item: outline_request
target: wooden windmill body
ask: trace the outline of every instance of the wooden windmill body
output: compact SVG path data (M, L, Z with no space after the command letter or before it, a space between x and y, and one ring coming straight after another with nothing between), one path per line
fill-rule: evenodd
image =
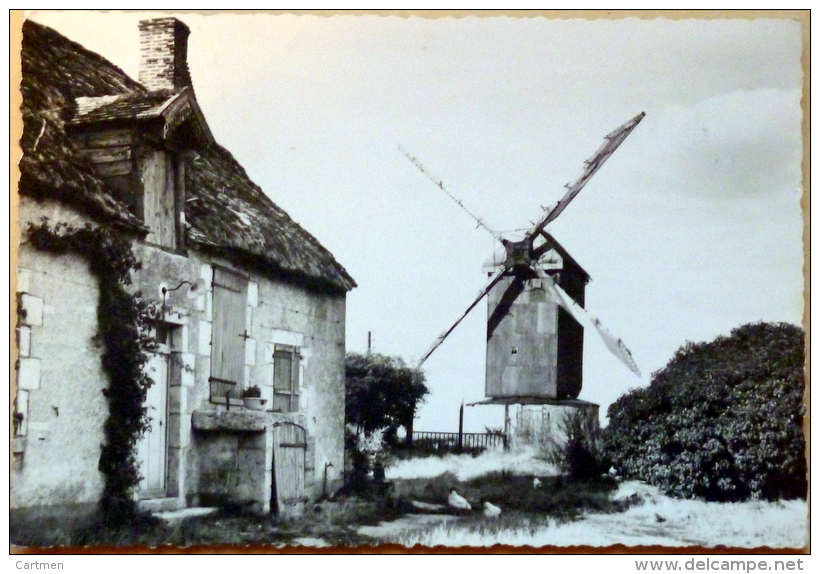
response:
M527 280L522 291L511 304L505 304L504 297L514 281L514 277L504 277L488 294L488 322L486 356L485 397L494 398L535 397L554 399L575 399L581 391L582 379L584 327L553 299L545 288L544 280L538 277ZM553 237L549 235L552 246L535 264L572 298L582 306L589 275Z
M475 216L413 157L400 147L400 151L423 173L503 245L504 251L487 269L489 281L454 324L439 336L418 363L419 368L475 306L487 295L488 303L485 400L479 404L530 405L579 405L584 401L576 401L582 386L583 346L585 329L597 331L606 346L631 370L639 376L639 371L627 347L584 309L585 288L590 276L545 229L561 213L644 117L643 112L605 137L604 143L590 160L586 161L581 175L574 183L566 185L566 194L553 206L547 209L520 240L514 241L503 237L487 226L484 220Z

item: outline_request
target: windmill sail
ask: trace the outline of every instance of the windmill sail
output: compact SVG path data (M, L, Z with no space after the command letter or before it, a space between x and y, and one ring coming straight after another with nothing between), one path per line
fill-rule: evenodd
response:
M598 333L609 350L635 374L640 378L641 372L631 353L622 340L616 337L607 329L603 325L600 320L592 316L566 293L554 280L541 269L537 269L539 276L542 280L547 291L555 301L583 326L594 328Z
M400 145L399 150L412 164L445 193L475 221L504 245L508 255L502 265L468 308L450 328L439 336L418 363L419 368L485 295L505 276L514 276L514 280L503 295L488 321L488 342L498 326L508 314L518 296L525 290L525 282L535 274L543 278L553 299L581 324L595 328L608 348L634 372L640 376L640 372L631 354L621 340L615 337L601 325L600 321L592 317L538 267L537 262L544 253L549 250L552 242L545 230L546 226L558 217L645 116L641 113L605 137L605 141L592 158L586 161L581 176L571 185L567 184L567 194L551 208L546 210L522 241L507 241L488 226L485 221L466 208L463 203L448 191L441 180L433 176L421 163ZM534 249L534 242L539 235L547 239L545 243Z
M545 229L548 224L557 218L570 202L574 199L587 183L645 116L643 112L605 137L605 141L593 157L584 163L584 169L580 177L571 185L567 185L568 190L564 197L555 204L552 208L548 209L536 223L528 235L529 239L533 239Z
M465 206L462 201L455 197L444 185L443 180L433 176L425 166L414 156L409 153L403 146L399 145L398 150L423 174L438 187L467 214L477 223L477 226L482 228L489 232L496 240L501 241L501 235L487 225L484 219L476 215Z
M423 356L417 364L417 368L420 368L427 359L443 342L446 338L480 301L483 297L487 295L492 288L501 280L507 270L501 267L495 274L484 288L479 293L473 302L451 327L440 335L433 344Z

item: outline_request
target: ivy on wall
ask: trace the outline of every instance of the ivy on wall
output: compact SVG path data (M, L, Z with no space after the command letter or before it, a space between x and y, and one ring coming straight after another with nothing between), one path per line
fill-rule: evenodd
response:
M36 249L57 255L76 254L86 259L99 287L97 314L98 331L94 339L102 344L102 367L108 379L108 386L102 390L107 400L109 413L104 425L105 442L101 446L99 469L104 477L104 489L100 503L103 519L110 524L122 523L134 517L137 509L132 494L140 479L135 444L149 427L150 420L144 405L147 390L152 383L144 368L156 345L148 330L152 317L156 317L156 307L142 299L139 293L131 293L128 288L131 283L131 272L141 268L131 249L130 241L110 228L92 226L74 227L64 223L50 224L46 217L39 224L28 224L27 233L29 241Z

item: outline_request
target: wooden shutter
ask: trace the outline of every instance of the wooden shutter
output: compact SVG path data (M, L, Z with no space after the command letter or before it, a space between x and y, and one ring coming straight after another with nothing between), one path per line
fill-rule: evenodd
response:
M214 268L213 297L212 353L211 370L211 377L222 382L234 382L232 397L238 398L244 376L244 370L246 327L247 280L242 276L220 268ZM223 397L227 388L216 393L212 384L212 396Z
M290 401L290 412L296 412L299 410L299 388L300 358L301 358L298 349L294 349L292 353L291 388L292 386Z
M277 346L274 352L274 389L279 392L292 392L292 387L293 355L291 351L281 349Z
M274 351L274 409L284 412L293 412L298 411L299 378L300 358L298 349L284 345L276 345Z
M176 193L177 181L175 163L166 151L156 150L147 155L143 169L144 193L144 221L149 230L147 241L167 247L177 248L177 200Z

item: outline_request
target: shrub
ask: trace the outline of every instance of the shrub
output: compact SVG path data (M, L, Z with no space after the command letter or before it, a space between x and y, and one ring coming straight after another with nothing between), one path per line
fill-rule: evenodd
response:
M562 473L567 475L574 480L587 480L599 477L605 469L600 444L600 431L597 424L597 420L591 420L587 413L575 410L564 413L559 425L559 430L562 435L561 440L550 439L546 449L546 461L555 465Z
M756 323L742 326L708 343L688 343L679 349L664 369L654 373L649 387L630 391L609 407L609 425L605 433L605 452L624 476L639 478L657 486L673 496L720 501L736 501L750 498L771 499L805 497L807 492L805 442L803 434L804 356L804 335L801 328L787 324Z
M345 449L350 471L346 486L349 492L361 494L368 494L372 489L371 478L376 482L383 483L384 476L383 469L391 463L393 459L392 454L388 453L385 438L385 429L377 429L370 432L362 431L354 432L349 425L345 432ZM382 470L380 477L377 472L380 467Z
M348 353L345 361L346 393L345 411L347 423L356 425L359 429L369 433L377 429L387 428L388 437L395 434L395 429L403 425L410 431L417 407L428 393L423 372L418 369L407 366L402 359L373 353L365 355L354 353Z
M358 434L346 429L345 434L345 453L347 461L346 466L348 466L350 471L347 475L346 479L345 490L347 492L363 494L367 492L369 488L369 475L372 470L372 466L370 458L366 452L360 448L360 438Z

